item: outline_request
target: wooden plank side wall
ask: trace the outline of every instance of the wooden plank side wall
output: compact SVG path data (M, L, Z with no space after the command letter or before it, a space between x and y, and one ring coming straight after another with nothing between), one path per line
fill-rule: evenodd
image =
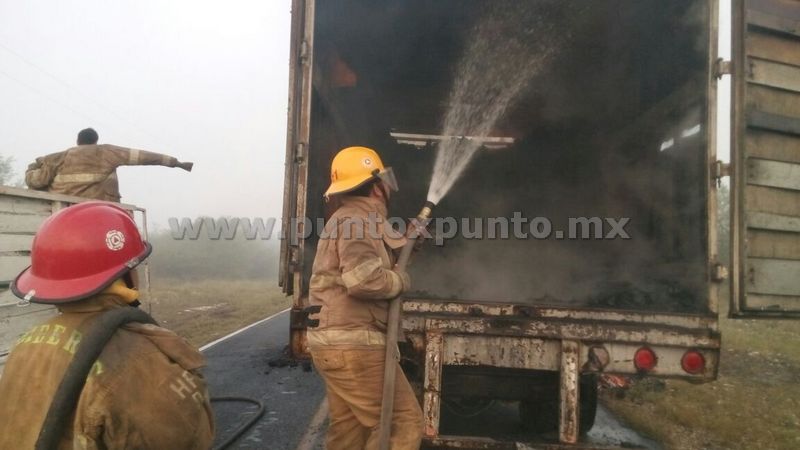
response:
M32 246L34 235L32 234L16 234L0 233L0 254L18 253L29 253Z
M788 162L800 164L800 139L791 139L781 134L767 131L755 130L751 130L746 137L746 147L748 148L749 156L769 160Z
M13 256L0 256L0 290L6 287L8 282L12 280L24 269L30 265L30 257L27 255L17 255Z
M56 309L51 306L30 304L22 306L19 300L8 289L9 284L21 270L30 265L30 249L36 231L53 210L52 201L44 198L36 198L24 196L17 196L1 193L0 198L0 375L7 355L20 335L24 333L37 324L56 314Z
M740 302L747 311L787 311L800 314L800 36L797 32L800 24L800 2L780 0L746 0L748 27L745 40L745 94L744 103L748 127L744 137L744 175L745 181L743 205L744 245L743 287Z
M798 274L800 274L800 261L796 260L786 260L771 258L759 258L749 257L748 286L748 292L763 294L795 296L800 296L800 283L798 283Z
M800 164L773 161L750 157L748 160L748 183L785 189L800 191Z
M29 255L34 234L41 224L52 213L52 202L42 199L4 195L0 195L0 289L7 288L8 282L14 279L19 272L29 265Z

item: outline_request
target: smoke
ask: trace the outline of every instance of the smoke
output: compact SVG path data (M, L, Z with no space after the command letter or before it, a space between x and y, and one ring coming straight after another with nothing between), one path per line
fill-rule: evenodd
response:
M516 210L529 218L542 216L551 220L554 230L564 230L569 217L630 217L630 240L500 240L456 238L415 258L409 271L418 296L428 298L645 309L664 311L702 311L706 304L706 196L705 87L708 81L708 3L695 0L541 0L524 2L443 0L438 2L401 2L391 11L381 2L319 2L319 17L327 18L329 27L315 35L318 42L331 42L359 76L358 86L328 98L318 90L317 116L310 145L316 152L310 161L309 198L320 197L331 152L351 142L338 142L340 122L358 133L357 140L379 149L398 175L402 189L393 199L391 213L408 217L417 213L426 188L438 217L511 217ZM511 136L516 142L506 149L481 150L480 139L443 141L435 155L390 140L388 130L463 136ZM434 166L430 186L419 174ZM661 150L662 141L678 136L671 148ZM684 131L699 124L698 133L683 139ZM323 211L321 202L308 210ZM316 59L324 47L315 46Z
M529 217L548 217L556 229L565 230L569 217L630 217L631 240L485 240L452 239L442 248L430 249L412 265L412 277L420 297L686 312L704 310L706 297L705 124L704 111L707 53L707 7L688 1L666 2L594 2L577 19L569 9L579 2L560 2L565 14L530 10L510 12L502 7L492 10L488 20L480 23L461 63L444 122L443 135L487 136L500 127L517 132L517 142L506 150L478 151L478 142L466 140L443 142L438 152L429 199L448 194L435 213L455 217L510 217L515 210ZM518 69L513 78L483 66L482 62L504 65L502 71ZM517 21L535 25L515 35ZM661 150L662 141L675 136L673 147ZM695 125L701 126L696 134L683 137ZM535 55L521 63L514 55ZM481 83L500 83L494 91ZM513 42L515 36L533 41L526 43ZM561 30L579 30L566 37Z
M448 109L443 122L442 135L453 137L442 141L438 149L428 196L428 200L436 204L446 195L481 146L480 138L489 136L499 120L514 101L528 85L535 73L541 72L568 36L564 31L555 29L555 21L547 19L547 2L538 5L508 1L493 1L486 15L472 31L471 39L457 68L455 80L448 103ZM470 136L478 139L457 138L461 136Z

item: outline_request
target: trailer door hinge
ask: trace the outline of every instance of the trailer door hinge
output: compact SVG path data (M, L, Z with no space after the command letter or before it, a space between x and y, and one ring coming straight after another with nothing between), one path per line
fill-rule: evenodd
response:
M717 282L721 282L728 278L728 268L724 265L715 262L712 266L712 271L711 275L712 281Z
M728 60L724 60L723 58L718 58L715 65L715 75L718 80L724 75L728 74L728 75L732 74L733 68L732 61Z
M308 58L308 54L309 46L307 41L303 40L301 43L300 47L299 58L301 62L301 63L305 63Z
M718 160L713 165L712 169L713 177L716 181L718 186L719 186L723 177L731 176L731 165L722 161Z
M299 254L299 248L295 245L291 245L289 249L288 268L290 273L294 273L299 271L300 267L299 257L298 252ZM294 236L291 237L294 239Z
M301 142L296 145L295 151L294 160L296 164L302 164L305 160L305 143Z

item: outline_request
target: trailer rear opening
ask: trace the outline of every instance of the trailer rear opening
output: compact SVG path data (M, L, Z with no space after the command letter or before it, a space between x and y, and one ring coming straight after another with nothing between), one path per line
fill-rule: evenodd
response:
M722 272L716 261L715 155L717 4L710 0L655 1L536 1L486 25L493 8L514 3L481 1L397 2L295 0L293 14L285 218L327 218L337 205L323 201L331 159L340 148L359 144L377 149L399 178L401 190L392 200L390 215L412 218L427 197L438 142L451 137L482 140L483 146L434 211L436 218L455 221L460 230L440 246L429 245L410 265L413 290L404 303L402 361L409 379L416 384L424 410L426 443L432 445L505 449L496 441L457 437L440 420L443 409L472 414L494 399L519 402L520 420L539 431L558 429L561 443L573 443L592 425L596 403L596 373L643 374L707 381L716 378L719 353L716 294ZM520 55L496 37L511 35L533 40L530 47L547 53L486 136L445 124L452 109L481 111L478 100L508 93L502 79L485 95L454 97L454 87L463 82L462 62L478 38L487 38L494 49L472 63L478 70ZM283 243L282 286L294 299L291 350L298 357L304 353L304 314L317 235L302 228ZM514 236L514 221L508 221L507 237L494 218L527 219L526 225L546 219L551 231L540 238Z
M543 2L506 27L536 26L565 36L531 33L529 37L553 42L539 47L558 46L513 103L492 134L514 138L512 146L480 152L437 211L437 216L471 220L470 230L482 229L482 238L457 236L417 260L411 269L416 297L663 312L708 313L707 181L709 38L710 9L706 1ZM335 151L356 144L377 147L396 170L402 189L392 206L393 214L412 218L425 196L434 160L434 145L425 148L399 143L390 133L439 134L462 57L492 2L403 2L390 7L380 2L332 1L316 4L314 47L314 95L312 99L307 215L314 218L326 215L322 195L327 178L323 175ZM518 239L488 239L503 232L487 219L512 216L516 212L529 219L545 217L553 227L548 239ZM629 218L626 229L631 239L603 239L611 230L604 218ZM313 236L305 244L304 268L310 270L315 240Z

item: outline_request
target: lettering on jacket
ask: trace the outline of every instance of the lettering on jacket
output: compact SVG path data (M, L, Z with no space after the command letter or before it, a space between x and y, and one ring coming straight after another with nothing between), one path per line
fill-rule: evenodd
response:
M59 324L43 324L34 327L19 338L17 342L17 346L34 345L32 346L45 345L59 348L63 351L70 354L70 358L75 355L82 338L82 333ZM104 370L102 361L98 360L94 364L90 372L90 376L94 376L102 374Z

